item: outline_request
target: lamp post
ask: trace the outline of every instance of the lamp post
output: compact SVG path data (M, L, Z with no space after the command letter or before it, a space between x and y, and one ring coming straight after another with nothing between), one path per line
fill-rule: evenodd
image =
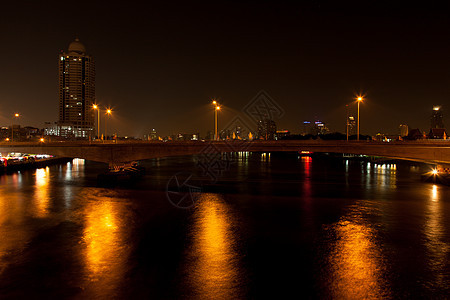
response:
M218 110L220 110L220 107L217 101L215 100L213 100L212 103L214 106L214 140L218 140L219 139L218 134Z
M100 139L100 109L97 104L94 104L93 107L94 110L97 110L98 114L97 129L97 138Z
M221 108L220 106L216 106L215 109L215 132L216 140L219 140L218 131L218 112Z
M349 118L348 107L348 103L346 106L346 139L348 142L349 138Z
M111 109L107 109L106 111L105 122L105 139L107 139L107 120L110 115L111 115L112 111Z
M363 100L363 97L359 96L357 98L357 102L358 106L357 113L358 118L357 123L357 141L359 141L360 137L360 102L364 101Z
M14 123L14 117L17 118L21 115L19 113L15 113L13 118L12 119L11 134L11 142L13 142L13 135L14 127L13 129Z

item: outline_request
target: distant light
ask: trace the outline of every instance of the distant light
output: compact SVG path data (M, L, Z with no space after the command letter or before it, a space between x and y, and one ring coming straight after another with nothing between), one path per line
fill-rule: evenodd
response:
M61 57L60 60L63 61L64 59L64 57Z
M357 99L357 101L362 101L363 99L363 97L359 96Z
M217 104L217 101L213 100L215 101L212 101L212 104L215 105Z
M11 139L7 138L6 137L5 141L9 141Z
M222 108L220 106L216 106L216 110L220 110Z
M44 138L40 138L40 142L44 142Z
M16 114L13 116L18 117L20 116L19 113L14 113Z
M434 175L437 175L438 174L438 170L436 169L434 169L430 172Z
M436 111L440 110L440 106L435 106L434 105L433 110Z
M98 107L95 103L93 106L93 109L98 109Z
M302 122L305 124L311 124L309 123L311 122L307 121Z
M111 114L112 112L112 110L111 109L107 109L106 112L107 114Z

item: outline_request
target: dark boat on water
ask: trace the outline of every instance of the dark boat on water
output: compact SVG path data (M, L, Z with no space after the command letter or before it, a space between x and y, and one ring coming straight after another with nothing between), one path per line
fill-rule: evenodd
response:
M126 165L110 167L109 171L98 175L98 184L101 186L113 186L123 182L128 183L132 182L138 179L145 174L145 167L139 166L137 162L133 162L132 164Z

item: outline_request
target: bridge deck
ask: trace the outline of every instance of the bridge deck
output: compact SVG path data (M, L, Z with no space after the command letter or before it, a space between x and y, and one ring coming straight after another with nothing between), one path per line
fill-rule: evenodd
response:
M380 156L406 160L421 161L433 163L450 164L450 140L444 140L434 141L430 140L422 141L394 142L389 143L368 141L333 141L311 140L305 141L290 140L286 141L223 141L213 142L191 141L183 142L173 141L167 142L145 141L96 143L84 141L80 142L58 142L40 143L20 142L12 144L4 142L0 144L0 153L16 152L31 153L43 153L63 157L73 157L108 163L120 163L160 157L188 155L192 155L213 152L235 152L244 151L265 152L288 151L304 151L358 154L374 156Z

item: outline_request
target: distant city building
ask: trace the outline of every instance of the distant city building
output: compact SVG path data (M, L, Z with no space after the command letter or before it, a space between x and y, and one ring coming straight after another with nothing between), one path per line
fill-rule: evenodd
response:
M399 127L399 134L401 137L405 137L408 136L409 132L409 128L408 125L402 124L400 124Z
M276 136L277 140L278 140L290 135L290 131L288 130L277 130L276 132Z
M199 133L193 133L189 134L185 133L180 133L175 136L172 136L172 140L183 141L195 141L200 139L200 137ZM169 139L170 141L170 138Z
M411 129L408 134L407 139L412 140L423 139L425 138L423 133L418 128L416 129Z
M62 52L59 56L59 118L57 130L57 135L64 137L85 138L91 137L94 130L94 115L93 106L95 98L95 65L92 57L86 54L85 46L77 39L69 44L67 52Z
M303 120L302 127L302 135L306 135L311 133L311 130L312 126L310 121L305 120L304 122Z
M158 138L156 130L153 128L150 134L150 140L158 140Z
M205 138L205 140L212 140L214 136L214 133L210 131L207 131Z
M448 137L448 135L445 129L443 128L431 128L429 133L428 136L429 139L447 139Z
M319 121L315 121L313 126L311 127L311 131L310 133L314 135L320 135L325 134L329 132L329 130L325 125L323 122Z
M277 129L276 124L273 120L269 119L263 119L265 120L260 120L258 123L258 139L269 140L275 140L276 136L276 133Z
M353 116L349 116L347 121L348 123L348 134L351 135L356 135L357 133L357 127L356 118Z
M434 106L433 109L431 119L431 128L444 128L443 117L442 108L439 106Z

